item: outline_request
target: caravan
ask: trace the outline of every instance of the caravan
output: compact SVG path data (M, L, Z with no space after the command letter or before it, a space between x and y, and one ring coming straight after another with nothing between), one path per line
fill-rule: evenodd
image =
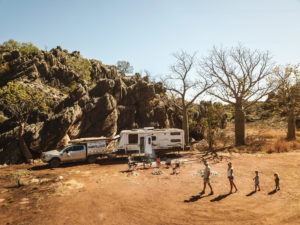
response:
M184 131L181 129L172 128L160 129L155 129L152 127L146 127L142 129L125 130L121 131L118 144L118 152L123 152L126 154L136 153L141 154L154 154L154 152L165 152L171 150L180 150L184 149Z

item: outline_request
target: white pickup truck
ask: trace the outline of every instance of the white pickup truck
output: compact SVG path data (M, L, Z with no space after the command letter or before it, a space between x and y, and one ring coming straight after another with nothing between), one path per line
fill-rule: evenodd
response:
M60 150L54 150L43 152L41 158L43 162L47 162L51 167L58 167L61 163L66 162L87 161L90 163L94 163L98 157L105 153L107 145L107 138L102 137L98 138L87 138L77 139L70 141L70 145L69 145L64 148Z

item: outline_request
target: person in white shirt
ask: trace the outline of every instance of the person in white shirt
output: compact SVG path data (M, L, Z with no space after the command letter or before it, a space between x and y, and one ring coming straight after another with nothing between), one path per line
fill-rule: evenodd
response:
M238 189L237 188L234 182L234 176L232 164L231 162L228 163L227 176L230 183L230 192L229 192L231 195L233 187L235 188L235 191L236 193Z
M205 167L203 177L203 186L204 184L202 192L199 194L203 194L205 193L206 185L208 185L210 189L210 191L211 191L209 195L213 195L213 191L212 187L210 183L210 178L211 170L207 162L207 161L202 162L204 163Z

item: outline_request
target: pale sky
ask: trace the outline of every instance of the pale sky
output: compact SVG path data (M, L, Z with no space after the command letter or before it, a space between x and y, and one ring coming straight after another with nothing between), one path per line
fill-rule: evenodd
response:
M197 51L199 56L205 55L214 45L228 47L241 43L247 47L256 49L269 50L278 64L300 63L300 0L169 0L111 0L107 1L95 0L0 0L0 43L11 38L23 42L31 42L43 49L50 49L59 45L71 51L78 50L86 57L99 59L107 64L114 64L119 60L125 60L130 61L136 71L147 69L153 75L169 73L169 66L173 61L171 54L181 49L192 52Z

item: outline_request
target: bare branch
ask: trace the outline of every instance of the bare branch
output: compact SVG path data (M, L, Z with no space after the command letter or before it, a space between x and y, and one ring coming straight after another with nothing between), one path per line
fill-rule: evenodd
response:
M243 104L251 100L251 102L256 102L265 96L271 91L273 86L268 83L267 80L272 74L272 70L273 64L269 52L261 52L257 50L252 51L240 45L239 46L228 50L222 48L218 49L214 47L209 56L203 59L201 65L202 69L207 75L212 77L212 79L216 84L212 90L209 93L225 102L232 104L240 103Z

